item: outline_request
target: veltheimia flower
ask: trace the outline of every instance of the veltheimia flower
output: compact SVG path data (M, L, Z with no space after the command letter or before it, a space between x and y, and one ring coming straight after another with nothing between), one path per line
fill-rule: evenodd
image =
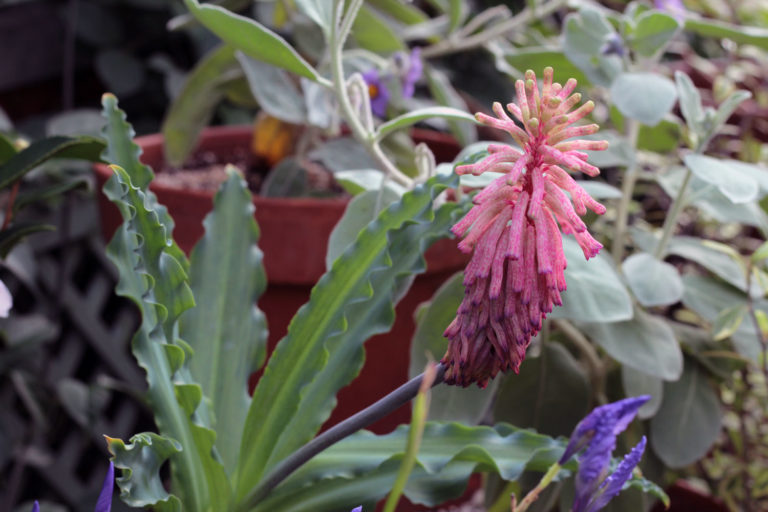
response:
M645 435L641 440L624 458L609 476L609 471L612 453L616 446L617 436L624 431L634 418L641 406L649 400L651 396L640 396L597 407L577 425L559 462L562 465L578 452L583 449L575 482L575 496L572 512L595 512L605 507L611 499L619 493L643 455L646 444Z
M478 122L508 132L520 147L493 144L488 147L489 155L477 163L456 167L457 174L504 173L474 197L474 207L452 229L453 233L464 238L459 244L460 250L473 253L464 275L465 296L454 320L445 331L450 347L441 361L447 365L446 382L466 386L475 381L481 388L500 371L518 370L531 339L541 329L542 321L555 305L562 305L560 293L566 289L564 270L567 263L563 252L561 232L573 235L587 258L595 257L602 247L589 233L580 216L591 210L601 215L606 209L597 202L568 174L567 170L578 171L594 177L600 170L587 162L587 155L581 150L605 150L607 141L573 140L574 137L593 134L599 130L596 124L572 125L593 111L594 103L590 101L577 108L582 96L574 91L577 82L572 78L563 85L553 82L553 68L545 68L541 91L533 71L526 71L525 80L516 81L517 101L506 107L522 128L512 119L498 102L493 105L494 117L477 113Z

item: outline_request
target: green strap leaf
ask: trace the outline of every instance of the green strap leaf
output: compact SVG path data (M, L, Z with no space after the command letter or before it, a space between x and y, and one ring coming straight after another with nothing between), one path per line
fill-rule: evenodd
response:
M249 56L287 70L317 82L327 83L327 81L280 36L253 20L229 11L219 6L207 4L202 5L196 0L185 0L186 5L190 11L200 22L224 41Z
M26 148L10 157L0 168L0 189L4 188L22 177L27 173L44 162L52 158L63 158L82 159L94 162L101 161L100 155L105 146L104 141L96 137L86 136L71 137L63 136L54 136L35 141Z
M458 180L455 176L433 178L388 207L360 233L356 241L334 264L313 289L310 301L301 308L290 324L287 336L278 344L255 391L244 433L237 483L238 500L246 496L270 468L312 438L335 406L335 394L358 374L364 359L363 342L374 334L386 332L393 322L395 298L413 274L422 272L426 266L422 254L435 238L446 235L457 211L457 204L447 204L434 213L431 202L437 194Z
M162 126L165 148L165 155L169 163L176 166L180 166L193 150L200 133L210 120L216 107L225 96L230 85L244 75L235 57L235 51L230 45L221 45L203 57L188 75L179 94L173 101Z
M381 140L389 134L402 128L410 126L420 121L431 118L438 117L453 120L459 120L477 123L474 116L464 111L455 108L454 107L429 107L418 109L412 111L401 115L380 125L377 130L375 136L376 140Z
M180 321L181 338L189 343L195 354L189 364L191 375L211 401L217 435L216 445L228 473L232 474L237 463L242 433L250 400L247 387L248 377L264 362L267 331L265 315L254 305L266 288L266 277L262 262L263 254L256 245L260 232L253 216L253 204L245 182L233 167L228 167L229 177L222 185L214 199L214 208L204 222L206 232L191 254L190 279L197 305L183 314Z
M726 38L740 44L748 44L756 46L764 50L768 50L768 30L764 28L751 26L737 25L713 19L697 18L688 17L685 21L685 30L697 33L703 36L721 38Z
M161 465L173 455L179 453L182 448L179 443L171 439L160 436L154 433L141 433L133 436L127 446L122 440L107 437L108 448L113 457L115 467L122 470L122 475L116 479L121 490L120 499L130 506L140 508L151 507L158 512L180 512L182 508L180 500L165 490L159 472Z
M18 153L18 151L12 139L6 135L0 132L0 165L4 164L13 156Z

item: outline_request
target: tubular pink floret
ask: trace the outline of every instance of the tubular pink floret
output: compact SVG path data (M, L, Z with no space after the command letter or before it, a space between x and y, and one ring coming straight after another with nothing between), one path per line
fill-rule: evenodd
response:
M464 276L465 295L455 319L444 332L450 344L442 361L447 365L446 382L466 386L474 382L483 387L500 371L518 371L532 337L538 333L547 314L562 303L561 292L566 290L565 269L567 265L562 244L562 234L572 234L587 258L594 257L602 247L589 233L581 217L589 209L602 214L606 209L591 197L566 170L579 171L594 177L600 171L587 162L586 150L603 150L608 146L605 141L567 140L597 132L597 125L572 125L590 114L594 107L592 101L579 106L581 95L575 92L576 80L568 80L564 86L554 81L552 68L545 68L540 90L533 70L526 72L524 79L515 83L517 102L507 105L508 116L499 102L493 104L494 117L479 113L476 118L482 123L508 132L524 150L498 144L488 146L489 155L479 162L456 168L458 174L493 172L503 173L473 198L474 206L451 230L462 238L458 248L473 253Z

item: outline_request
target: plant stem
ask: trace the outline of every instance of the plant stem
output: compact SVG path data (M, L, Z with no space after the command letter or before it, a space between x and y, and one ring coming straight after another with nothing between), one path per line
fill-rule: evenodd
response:
M554 463L548 470L536 486L535 488L530 491L520 503L519 505L514 508L513 512L523 512L527 510L529 506L536 501L541 493L552 481L559 472L561 468L560 464Z
M618 206L612 249L612 253L615 264L619 266L623 258L624 252L624 240L627 231L629 208L638 176L637 161L636 156L628 167L624 176L622 186L622 196ZM636 151L639 132L640 128L640 124L635 120L627 119L627 135L633 156Z
M590 374L594 396L602 405L608 402L603 389L605 376L605 368L595 348L585 335L581 332L571 323L564 319L554 319L553 321L557 329L565 335L579 350L584 355L590 370Z
M333 86L333 91L339 104L341 112L353 135L368 151L390 177L402 185L410 188L413 182L410 178L398 170L391 161L387 158L374 138L374 134L366 129L362 123L349 98L343 67L343 46L357 12L362 4L362 0L356 0L351 3L346 16L343 21L339 20L341 1L337 0L334 10L334 17L329 37L329 43L331 58L331 67Z
M567 0L550 0L549 2L539 7L535 12L530 9L526 9L516 16L512 18L505 20L495 25L474 35L456 40L450 38L422 49L422 58L431 58L445 55L478 47L502 35L534 20L552 13L567 4Z
M511 497L518 485L517 482L508 482L499 495L499 496L495 502L488 508L487 512L506 512L510 509L510 505Z
M373 404L324 432L299 449L275 466L246 498L242 510L247 510L253 507L266 496L275 487L313 457L326 448L382 418L412 399L418 394L424 377L423 373L401 386ZM443 382L446 368L441 362L436 365L436 373L432 387Z
M661 238L657 245L654 255L657 259L663 259L667 245L677 223L677 219L683 207L685 200L685 195L693 173L686 167L685 176L680 189L666 217L663 225Z
M760 323L757 317L751 292L752 277L753 269L753 263L751 259L750 260L746 270L746 300L749 316L755 327L758 340L760 341L763 353L763 364L761 369L764 377L765 384L768 385L768 337L760 327Z

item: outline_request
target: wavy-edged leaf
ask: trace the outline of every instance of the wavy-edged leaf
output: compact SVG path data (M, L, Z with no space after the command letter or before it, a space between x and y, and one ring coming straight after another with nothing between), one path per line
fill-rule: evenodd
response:
M253 20L229 11L217 5L205 4L201 5L197 0L185 0L185 4L195 18L225 42L249 56L295 73L299 75L315 81L325 82L326 80L280 36Z
M216 107L226 95L229 87L244 75L235 57L235 50L230 45L221 45L205 55L187 75L181 90L171 104L162 126L165 156L169 163L176 166L181 165L194 148L200 133L209 122Z
M467 122L477 123L474 116L464 111L450 107L436 106L438 107L427 107L414 110L396 117L382 124L378 127L375 135L376 139L381 140L389 134L402 128L410 126L420 121L431 118L437 117L452 120L469 121Z
M456 423L429 422L426 426L415 467L404 493L413 502L433 506L462 494L470 473L484 471L497 473L506 480L517 480L524 470L543 472L561 456L565 442L505 424L489 426L470 427ZM408 426L401 426L390 434L377 436L365 431L358 432L317 455L273 491L268 498L257 507L255 511L291 510L334 511L339 509L339 503L374 503L388 492L397 472L408 432ZM642 484L659 496L664 496L663 491L649 481ZM576 464L569 463L561 474L565 477Z
M108 448L113 457L115 467L122 470L122 474L116 480L121 491L120 498L128 505L139 508L151 507L158 512L181 512L182 508L181 503L178 497L168 493L164 488L159 472L160 468L172 455L177 454L183 449L177 441L160 436L154 433L141 433L132 436L127 446L122 440L106 437Z
M66 136L53 136L35 141L26 148L10 157L0 168L0 190L22 177L27 173L51 158L60 158L81 159L96 162L101 161L100 155L105 145L103 140L95 137L87 136L70 137Z
M411 276L425 269L423 253L433 240L446 235L458 212L456 204L447 204L433 213L432 202L437 193L459 181L456 176L438 176L405 195L386 209L360 233L355 243L339 258L314 287L309 302L300 309L289 326L288 333L275 350L255 391L245 428L238 474L237 493L239 499L249 493L268 469L312 438L335 406L335 394L358 374L364 359L363 342L371 336L389 330L394 319L394 298Z
M214 199L214 208L204 221L205 233L192 252L190 270L190 284L196 300L196 307L185 312L180 319L180 335L193 349L195 354L189 365L190 374L201 386L204 393L211 401L217 435L216 446L229 473L233 472L237 463L243 427L250 402L247 386L249 375L262 364L265 356L267 329L265 315L254 305L266 287L266 277L262 263L263 255L257 246L259 230L253 216L253 205L246 184L234 168L228 167L229 177L221 186Z
M141 149L132 139L135 135L133 128L126 120L126 115L118 106L118 100L114 95L107 93L102 96L103 115L106 120L102 134L107 141L107 145L101 155L102 159L109 163L123 168L130 177L131 183L143 192L149 208L155 211L166 232L166 238L170 239L170 245L167 250L183 267L187 272L189 264L186 256L171 238L174 227L174 223L165 206L159 204L155 195L148 187L154 176L152 169L140 161ZM122 195L122 188L117 182L117 178L113 175L104 186L104 193L111 198L110 194L118 197Z
M133 185L127 171L117 166L111 166L115 174L114 180L105 184L105 193L116 204L124 219L107 248L107 254L118 269L120 277L116 292L132 300L140 309L142 322L132 341L133 354L147 375L148 395L161 434L177 441L185 449L171 456L173 489L189 511L227 510L231 491L223 466L214 458L213 449L215 433L206 426L194 422L207 417L199 385L190 381L187 369L181 366L189 356L189 346L174 337L179 315L195 304L183 266L170 254L171 247L166 229L152 203L140 189Z

